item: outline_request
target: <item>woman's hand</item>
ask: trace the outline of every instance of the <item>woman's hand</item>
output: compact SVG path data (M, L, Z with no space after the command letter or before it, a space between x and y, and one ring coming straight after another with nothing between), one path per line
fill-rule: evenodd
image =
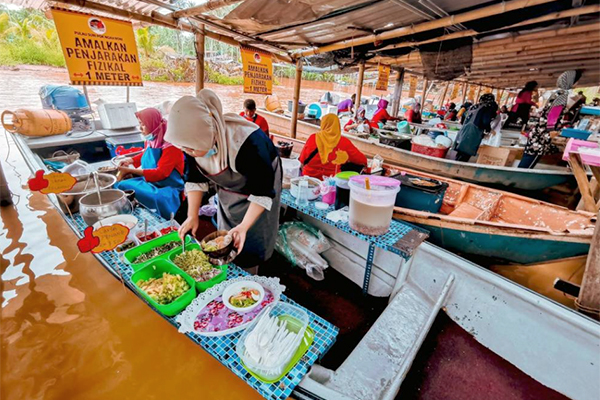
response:
M237 253L240 254L244 246L248 229L242 223L229 231L229 235L231 235L233 239L235 248L237 249Z
M129 167L125 166L119 166L118 168L120 172L124 175L130 174L138 176L142 176L143 174L143 170Z
M125 158L119 162L119 167L126 167L132 165L133 165L134 162L132 158L128 157L126 158Z
M192 235L195 237L199 227L199 218L196 214L195 218L194 216L188 216L188 217L183 223L180 227L178 231L180 239L183 241L185 239L185 235L191 231Z

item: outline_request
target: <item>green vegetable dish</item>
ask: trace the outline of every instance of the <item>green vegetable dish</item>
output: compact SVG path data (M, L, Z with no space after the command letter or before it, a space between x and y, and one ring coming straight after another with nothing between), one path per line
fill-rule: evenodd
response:
M178 255L172 261L181 269L192 277L196 282L205 282L211 280L223 272L219 269L214 267L208 260L208 256L200 250L192 249Z
M164 305L169 304L185 293L190 289L190 285L185 281L181 275L165 273L164 272L162 278L151 278L145 281L140 279L136 284L154 300L159 304Z
M142 263L150 260L155 257L159 256L172 250L180 246L181 242L173 241L156 247L149 251L140 255L134 259L133 263Z
M244 287L238 294L234 295L229 298L229 303L235 307L242 308L246 308L251 306L257 303L260 297L260 293L257 289L249 288Z

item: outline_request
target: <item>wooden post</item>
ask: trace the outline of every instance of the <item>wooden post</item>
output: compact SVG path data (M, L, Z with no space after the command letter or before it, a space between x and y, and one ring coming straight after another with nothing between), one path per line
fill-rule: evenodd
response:
M204 88L205 54L205 41L204 28L201 26L200 30L195 33L195 39L196 61L196 75L195 79L196 85L196 93L197 93Z
M363 86L364 79L365 63L363 60L359 65L358 77L356 91L356 95L355 116L359 115L358 114L358 109L361 103L362 90Z
M423 85L422 103L422 105L426 104L426 97L429 83L427 78L424 78Z
M592 239L579 295L576 304L578 310L596 319L600 319L600 212L597 218L596 227Z
M468 89L468 83L464 83L463 85L463 89L462 96L461 104L463 104L465 103Z
M450 83L450 81L447 81L443 91L443 93L440 99L439 108L441 108L444 104L445 99Z
M297 125L298 113L298 109L300 97L300 92L302 76L302 71L303 67L302 63L303 59L298 59L296 65L296 71L294 91L293 104L292 112L291 129L291 137L296 138Z
M475 95L475 99L473 99L475 105L476 104L479 102L479 99L482 87L483 86L479 85L476 96Z
M501 104L502 98L504 94L504 89L499 90L499 92L497 102L500 107L503 105Z
M569 163L577 182L579 189L581 193L584 205L584 210L591 212L597 212L596 205L585 168L580 156L578 153L569 153Z
M404 68L399 68L395 86L393 94L392 109L392 116L397 117L400 109L400 105L401 101L402 91L404 76Z

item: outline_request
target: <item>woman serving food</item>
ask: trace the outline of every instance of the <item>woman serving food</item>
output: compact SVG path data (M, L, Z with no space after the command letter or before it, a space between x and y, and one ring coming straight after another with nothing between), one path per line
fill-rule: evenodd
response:
M182 238L189 232L195 235L199 226L199 210L204 193L208 192L210 182L216 186L219 200L217 220L219 229L228 231L238 252L236 264L254 273L258 271L258 265L269 258L273 252L277 234L282 172L276 148L264 132L255 124L235 114L223 114L221 101L213 91L204 88L195 96L184 96L174 104L169 117L169 124L165 138L188 154L188 172L185 187L188 198L188 215L178 232Z

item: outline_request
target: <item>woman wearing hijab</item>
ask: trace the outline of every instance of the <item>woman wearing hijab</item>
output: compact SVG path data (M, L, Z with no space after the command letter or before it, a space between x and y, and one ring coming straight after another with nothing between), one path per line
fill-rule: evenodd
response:
M362 132L369 133L370 131L370 125L369 120L365 118L366 112L365 108L361 106L357 112L357 117L349 119L347 123L344 126L344 131L349 132L347 131L354 130L358 130L359 126L362 126Z
M379 122L384 124L388 121L396 121L400 119L393 117L388 114L387 109L389 102L384 99L380 99L378 103L378 108L374 115L373 115L372 119L370 123L372 128L379 128Z
M221 102L215 93L205 88L195 96L185 96L175 102L169 116L169 125L165 138L176 146L180 147L188 156L187 161L188 172L185 187L188 198L188 216L178 231L182 238L190 231L195 235L199 226L198 214L204 193L208 192L210 182L216 186L218 197L218 210L217 219L219 229L229 231L238 252L236 264L256 274L259 264L271 257L277 235L282 177L281 163L276 148L266 134L255 124L234 113L223 114Z
M456 121L458 112L458 110L456 110L456 104L454 103L450 103L447 111L444 117L444 120L452 121Z
M337 116L333 114L327 114L322 118L321 125L321 130L309 137L301 152L299 159L303 166L303 175L321 179L326 176L332 176L341 171L341 167L345 164L349 163L361 166L367 166L367 161L366 156L357 149L348 138L341 136L340 122Z
M581 71L570 70L572 71L566 71L560 75L557 81L558 90L551 96L542 112L542 114L537 123L528 134L528 139L524 150L524 154L518 166L520 168L534 168L541 157L556 151L556 147L552 143L552 138L557 135L561 128L561 118L565 112L568 99L568 91L574 86L581 76Z
M469 101L467 101L463 104L462 104L460 109L457 114L457 119L459 119L461 124L464 124L464 120L466 119L467 112L473 104Z
M408 110L405 114L405 118L408 122L415 123L422 123L422 118L421 113L420 111L421 107L420 103L416 102L412 109Z
M131 174L137 177L119 182L114 187L122 190L135 189L135 196L138 201L148 208L157 210L163 218L167 218L176 213L181 203L181 196L184 186L183 178L184 168L184 155L180 150L169 143L164 138L167 127L167 123L156 108L148 108L136 113L140 125L140 129L146 140L146 144L144 152L135 157L124 160L119 166L119 170L123 175Z
M505 123L507 126L512 123L515 123L520 118L523 125L526 125L529 119L530 111L533 106L538 106L534 99L534 92L537 88L538 84L536 81L529 81L518 94L514 105L511 109L509 116Z
M498 107L493 94L489 93L481 96L479 103L475 106L471 107L466 116L465 121L461 129L457 135L454 145L457 154L455 160L460 161L467 162L471 156L476 155L482 140L485 133L491 131L491 122L496 118Z

